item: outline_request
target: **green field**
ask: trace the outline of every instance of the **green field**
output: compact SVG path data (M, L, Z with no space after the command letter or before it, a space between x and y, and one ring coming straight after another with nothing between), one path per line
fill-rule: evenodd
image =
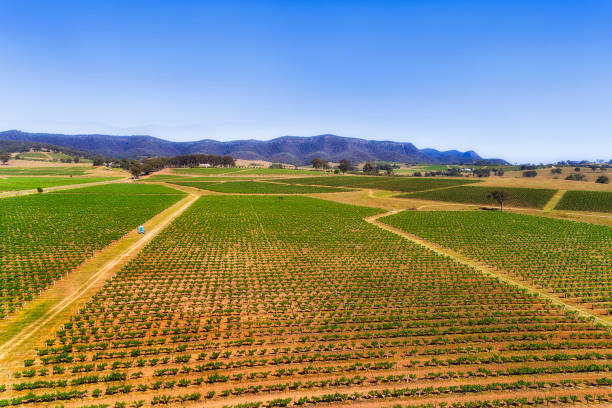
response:
M319 185L340 187L363 188L368 188L395 191L409 192L474 183L478 182L477 180L461 179L426 178L408 177L363 176L328 176L326 177L294 178L291 179L277 180L285 183L307 185Z
M67 176L71 175L76 176L85 174L87 170L91 170L91 168L83 167L34 167L30 168L22 167L4 167L0 166L0 175L30 176Z
M555 208L559 210L591 211L598 212L612 212L612 192L580 191L567 191L563 196Z
M26 152L24 153L20 153L19 156L21 159L39 161L48 161L52 160L45 154L40 152Z
M198 188L213 191L227 193L250 194L297 194L318 193L341 192L350 190L340 188L300 185L279 184L275 183L247 181L210 182L189 182L185 181L177 182L171 182L169 183Z
M400 174L404 174L406 173L411 174L415 172L443 171L444 171L450 168L457 168L460 166L454 165L430 164L423 164L421 165L416 165L410 168L395 169L394 172Z
M489 193L494 190L505 190L508 194L508 199L504 202L504 206L513 207L543 208L556 192L556 190L546 189L508 188L470 186L452 187L451 188L413 193L399 196L405 198L412 198L439 201L491 205L498 205L496 201L488 197Z
M234 176L193 176L171 175L153 175L141 180L146 182L151 181L160 181L164 182L169 181L235 181L252 180L258 178L258 176L251 176L247 175L243 176L238 175Z
M258 168L178 168L171 171L178 174L203 175L232 174L237 173L240 173L235 175L259 175L263 176L268 175L292 175L311 174L316 173L315 171L295 169Z
M43 188L68 185L89 183L113 180L118 179L114 177L22 177L19 176L13 177L0 178L0 191L8 191L31 190L39 187Z
M58 191L50 193L53 194L152 194L156 195L163 194L173 194L186 195L183 192L164 186L152 184L136 183L111 183L113 184L108 184Z
M37 295L56 279L73 269L93 254L180 199L181 195L150 195L128 194L105 195L97 194L43 194L4 198L0 202L0 316L4 316L19 308L22 303Z
M548 218L510 213L475 211L441 212L405 211L379 220L493 266L512 274L516 274L545 288L549 288L564 296L580 298L583 302L594 302L596 308L612 311L612 227Z

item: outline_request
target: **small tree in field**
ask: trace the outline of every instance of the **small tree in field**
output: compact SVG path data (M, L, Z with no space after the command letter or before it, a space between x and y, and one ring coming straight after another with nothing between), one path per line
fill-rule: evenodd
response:
M133 164L129 169L130 172L134 178L138 178L142 173L142 170L140 166L136 164Z
M369 162L366 162L362 169L363 173L372 174L374 174L378 172L378 170L376 166Z
M503 211L503 202L507 200L509 196L509 194L504 190L492 190L488 195L488 197L494 199L500 206L500 211L504 212Z
M311 163L314 169L325 169L329 168L329 163L325 160L320 159L318 158L314 158Z
M6 164L9 160L10 159L10 155L9 154L4 152L0 152L0 162L2 162L2 164Z
M350 170L351 168L350 162L346 159L342 159L340 162L338 167L339 169L343 174Z

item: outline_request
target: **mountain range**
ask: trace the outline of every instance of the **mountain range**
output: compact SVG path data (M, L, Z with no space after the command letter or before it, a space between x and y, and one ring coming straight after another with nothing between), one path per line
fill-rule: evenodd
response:
M208 139L190 142L174 142L146 135L126 136L117 136L98 134L74 135L43 133L31 133L14 130L0 132L0 140L7 140L46 143L73 149L81 150L112 158L139 158L161 156L172 156L197 153L221 155L230 155L237 159L260 160L293 164L307 164L315 157L334 162L345 158L352 162L360 162L377 160L404 163L411 162L440 164L488 162L494 164L508 164L504 159L484 159L472 150L464 152L455 150L441 151L434 149L419 149L410 143L368 140L327 134L308 137L284 136L266 141L256 140L240 140L223 142Z

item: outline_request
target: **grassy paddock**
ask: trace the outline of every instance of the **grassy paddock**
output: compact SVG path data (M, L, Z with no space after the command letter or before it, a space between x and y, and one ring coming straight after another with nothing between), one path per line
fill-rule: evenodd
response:
M498 205L494 199L488 197L489 193L494 190L503 190L507 192L509 197L504 203L504 205L515 207L543 208L552 197L556 191L551 189L538 189L499 187L461 186L446 189L418 192L401 196L399 197L431 200L436 201L466 203L492 205Z

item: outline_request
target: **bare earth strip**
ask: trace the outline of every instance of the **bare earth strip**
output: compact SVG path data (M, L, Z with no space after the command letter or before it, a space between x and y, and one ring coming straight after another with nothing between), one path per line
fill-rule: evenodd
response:
M196 201L199 195L190 194L178 202L155 216L144 224L146 234L140 235L134 229L120 239L111 244L70 273L59 280L41 296L29 303L14 315L0 323L0 375L11 370L27 356L41 338L49 338L58 329L60 324L73 314L94 294L123 266L137 255L139 251L161 231Z
M47 192L65 190L78 188L99 185L115 183L124 182L128 180L126 177L121 179L111 180L96 182L76 184L67 185L50 187L44 188L44 191ZM6 197L19 196L33 194L37 194L38 192L35 188L30 190L20 190L14 191L0 192L0 198Z
M593 322L604 324L609 327L612 326L612 319L595 315L588 309L577 304L571 303L551 292L530 284L523 280L511 276L490 266L465 256L450 249L436 244L402 230L379 221L377 219L400 211L391 211L386 213L380 214L365 218L364 220L379 227L396 234L417 244L427 248L438 254L452 259L460 263L473 268L484 274L497 278L501 281L524 290L556 305L561 306L566 310L574 312L589 319Z
M545 212L549 212L553 210L561 199L567 190L558 190L544 207L543 210Z

